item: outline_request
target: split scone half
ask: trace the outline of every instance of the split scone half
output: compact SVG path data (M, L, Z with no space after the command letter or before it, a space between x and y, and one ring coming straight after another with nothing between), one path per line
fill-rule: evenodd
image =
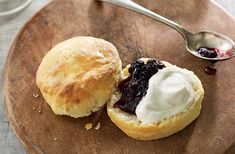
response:
M86 36L82 36L78 37L75 37L64 41L54 46L43 58L41 63L38 68L36 76L36 83L42 94L45 100L50 106L55 114L71 116L75 118L87 116L94 112L99 110L111 97L120 77L121 67L122 64L117 49L109 42L102 39Z
M136 72L133 68L136 62L126 66L122 72L122 80L130 80L125 83L120 82L119 87L113 95L111 99L107 104L107 111L110 118L122 131L132 138L140 140L151 140L166 137L175 133L183 129L198 117L201 109L201 105L204 95L204 90L200 80L193 72L183 69L164 61L157 61L157 63L161 63L159 68L155 74L150 78L146 92L143 92L142 97L137 104L135 98L123 98L126 97L134 97L142 94L131 94L133 90L138 90L138 87L141 86L141 82L137 83L137 87L131 90L120 89L120 83L122 88L133 86L132 80L135 81L134 77ZM151 59L146 58L139 59L145 64ZM128 102L128 99L132 101L134 100L134 102ZM164 67L160 68L163 63ZM147 67L141 66L146 69ZM136 77L141 79L141 74L140 77ZM123 94L124 91L127 94Z

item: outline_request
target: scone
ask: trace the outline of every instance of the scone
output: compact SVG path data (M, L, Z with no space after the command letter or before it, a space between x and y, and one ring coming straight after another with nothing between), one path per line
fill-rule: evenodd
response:
M75 118L87 116L96 111L109 100L120 77L121 67L121 61L117 49L110 43L102 39L90 37L75 37L58 44L49 51L44 57L38 69L36 76L36 83L46 101L51 107L54 113L61 115L67 115Z
M173 65L167 62L163 62L153 59L142 58L127 66L122 72L122 79L116 91L113 95L111 99L107 104L107 111L110 118L119 128L129 136L135 139L142 140L151 140L166 137L183 129L199 116L202 102L204 95L204 90L198 77L192 72Z

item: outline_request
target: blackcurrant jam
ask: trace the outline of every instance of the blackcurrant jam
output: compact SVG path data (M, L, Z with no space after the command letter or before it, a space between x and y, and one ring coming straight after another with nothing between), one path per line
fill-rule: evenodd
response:
M219 53L219 49L215 48L211 48L201 47L196 51L203 57L210 58L216 58L217 57Z
M233 49L221 50L223 49L215 48L201 47L199 48L198 48L196 52L202 56L202 57L211 58L228 58L232 56L233 54Z
M206 74L211 75L212 75L216 74L217 70L214 68L210 66L207 66L204 71L205 71Z
M114 107L118 107L122 110L131 114L135 114L135 111L137 106L141 100L146 94L147 92L149 79L156 73L157 73L159 69L161 69L165 68L165 65L159 61L155 59L149 59L146 64L141 60L138 60L132 63L128 71L129 71L130 74L128 78L127 78L121 82L119 84L118 88L122 95L120 100L114 104Z

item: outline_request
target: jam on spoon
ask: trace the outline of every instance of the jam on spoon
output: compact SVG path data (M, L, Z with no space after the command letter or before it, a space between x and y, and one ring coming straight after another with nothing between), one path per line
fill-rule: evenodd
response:
M156 73L157 73L159 69L163 69L165 67L164 64L159 61L155 59L149 59L146 64L141 60L138 60L132 63L128 71L129 71L130 75L126 79L119 83L118 87L122 95L120 100L114 104L114 107L118 107L122 110L131 114L135 114L135 111L137 106L143 97L144 96L146 95L148 87L148 82L151 77Z
M219 51L220 50L216 48L212 48L200 47L197 51L202 57L211 58L216 58L218 55Z
M229 50L227 51L226 52L221 50L217 48L210 48L204 47L200 47L197 51L202 57L211 58L217 58L221 57L230 56L231 53L232 55L232 51ZM209 75L213 75L216 74L217 71L215 67L214 68L214 63L218 61L211 61L213 64L213 66L209 66L205 67L204 72Z
M201 55L201 56L206 58L210 58L214 59L215 58L219 58L226 59L233 56L233 49L224 50L217 48L201 47L197 49L196 52Z

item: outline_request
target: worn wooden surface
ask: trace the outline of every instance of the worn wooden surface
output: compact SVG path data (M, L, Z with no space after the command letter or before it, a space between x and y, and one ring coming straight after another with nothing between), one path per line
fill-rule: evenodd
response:
M30 7L25 10L25 12L14 19L10 21L6 22L1 22L0 20L0 70L2 70L6 55L10 45L15 35L18 30L31 15L38 9L48 1L46 0L37 0L39 1L34 1ZM0 154L8 154L13 153L22 154L26 152L24 150L15 137L14 133L10 130L8 120L5 116L2 106L2 101L0 101ZM216 0L220 3L231 13L235 15L235 9L232 7L235 6L235 2L231 0ZM165 15L169 17L170 18L177 20L182 20L179 22L190 28L190 24L193 24L191 29L201 28L205 28L206 24L206 22L204 26L203 24L197 27L193 27L194 23L190 20L188 24L182 22L186 22L185 19L181 19L166 13ZM223 25L222 27L217 27L221 32L225 31L229 32L227 34L231 36L234 36L234 34L229 34L230 31L223 29ZM172 33L172 31L168 32L167 28L159 24L155 24L159 27L164 29L161 30L166 30L165 33ZM216 26L217 25L213 24L211 25L207 25L206 29L207 28L211 28L216 30ZM158 9L155 11L164 14L164 10ZM217 18L215 14L205 17L207 18L214 17L212 18ZM223 141L223 138L217 138L218 142L217 144L219 144L221 139ZM168 60L176 63L178 61L176 60ZM178 134L182 135L186 133L187 135L187 130L186 132L180 133ZM124 13L114 11L118 14L121 13L122 16L123 14ZM140 20L144 20L143 17L140 17ZM194 6L195 5L200 2L195 2ZM180 40L179 36L175 37ZM64 39L62 38L57 38L57 40L60 39ZM207 110L211 111L212 110L206 109L203 111ZM125 61L130 61L127 59L125 59ZM192 128L194 126L190 126L191 130ZM109 37L107 36L100 36L103 37ZM119 43L119 45L116 45L121 48ZM135 49L135 43L134 45L132 44ZM219 109L214 109L216 110L212 112L214 112ZM146 19L148 23L150 21ZM97 35L101 35L101 33L99 34L95 34ZM180 50L184 50L181 47ZM51 139L52 138L53 141L53 137L51 135ZM186 6L184 5L178 5L181 6ZM207 9L204 13L208 11ZM219 21L220 21L224 19L220 19ZM196 70L198 71L196 72L200 71L202 70ZM161 141L159 142L165 142L163 141L165 140ZM217 152L222 152L218 150ZM195 124L193 125L198 125L199 124ZM225 143L227 141L225 140L224 140ZM65 36L63 37L67 37L69 36ZM231 95L233 94L235 93L231 93ZM228 98L228 100L230 99L232 98ZM175 35L174 31L173 34ZM176 49L179 48L178 46ZM163 58L167 59L166 57ZM192 67L191 65L189 68ZM209 11L208 14L210 13ZM187 65L186 63L185 66ZM36 68L35 66L34 69Z
M35 14L35 12L36 12L48 2L48 0L34 0L30 6L26 8L23 12L11 20L7 18L3 21L4 20L0 20L0 72L2 73L3 67L11 44L14 39L16 34L19 30L31 16ZM2 90L1 85L2 87L2 82L0 82L0 154L26 154L26 152L24 148L17 138L16 138L15 134L12 130L9 125L9 122L7 118L3 109ZM2 81L2 75L1 76L0 74L0 81Z

